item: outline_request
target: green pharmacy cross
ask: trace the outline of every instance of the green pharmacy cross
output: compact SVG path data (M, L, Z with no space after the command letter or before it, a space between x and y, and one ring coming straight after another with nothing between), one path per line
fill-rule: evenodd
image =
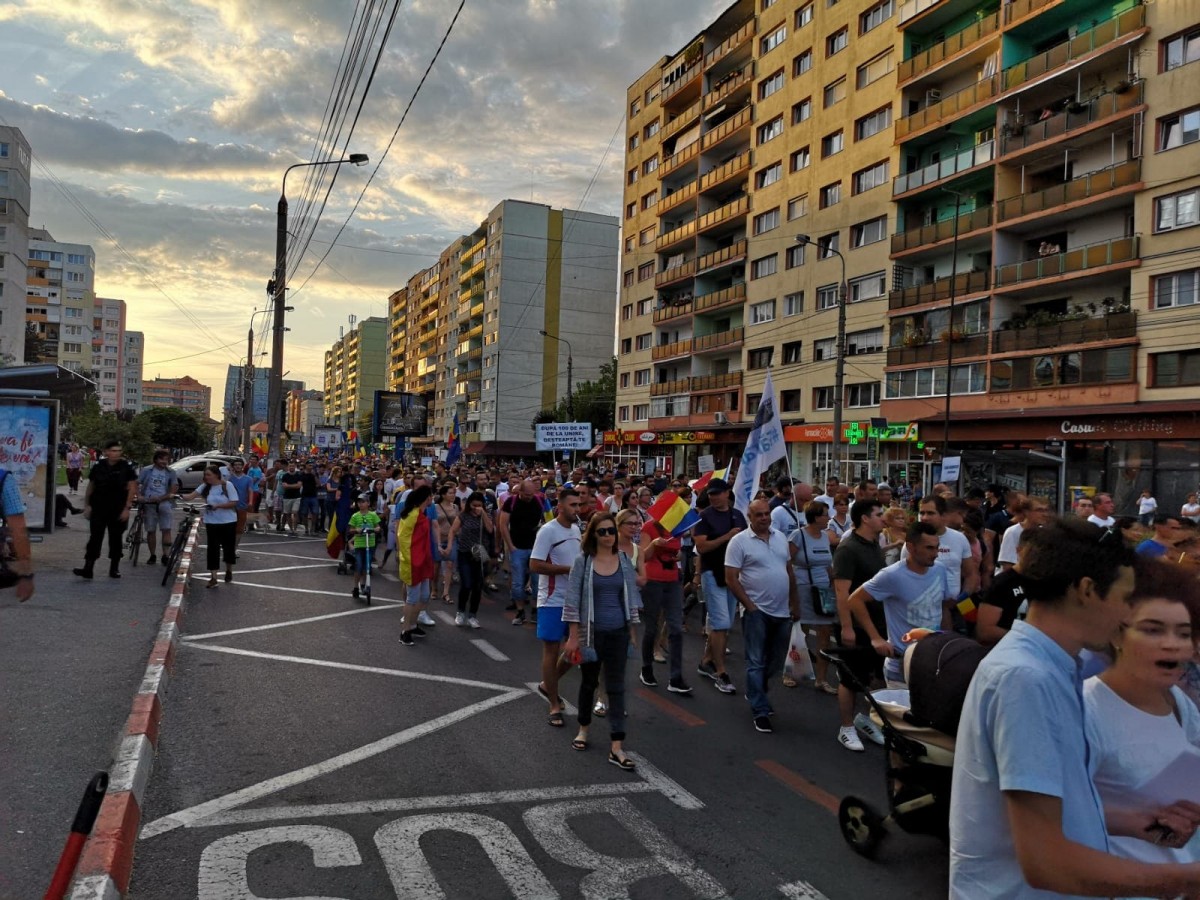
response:
M853 422L844 429L844 434L849 445L855 446L861 443L864 439L868 437L867 432L862 429L861 424L857 422Z

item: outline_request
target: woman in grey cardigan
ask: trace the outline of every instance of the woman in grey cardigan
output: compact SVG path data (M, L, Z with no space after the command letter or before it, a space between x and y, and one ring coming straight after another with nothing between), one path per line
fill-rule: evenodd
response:
M572 743L574 750L586 750L596 690L602 665L609 701L608 717L611 745L608 761L626 771L632 771L636 764L623 753L622 744L625 737L625 676L631 625L639 622L639 611L642 605L633 562L617 549L617 525L612 512L597 512L590 521L581 542L581 552L572 566L562 616L569 629L563 655L569 658L582 650L580 694L578 700L579 733Z

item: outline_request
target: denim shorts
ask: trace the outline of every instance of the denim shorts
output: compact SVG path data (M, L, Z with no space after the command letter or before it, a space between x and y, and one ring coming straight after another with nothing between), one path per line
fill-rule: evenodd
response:
M355 562L355 569L356 573L366 573L368 564L368 548L353 548L353 554Z
M567 626L562 619L563 607L549 606L538 607L537 614L536 634L538 639L546 642L557 643L565 640L567 633Z
M405 603L409 605L417 605L429 602L431 594L431 581L427 580L414 585L406 587Z
M317 498L313 497L302 497L300 504L300 515L305 516L318 516L320 512L319 502Z
M719 631L728 631L732 629L737 603L736 599L727 587L721 587L717 585L713 573L709 571L704 571L701 577L702 587L706 604L709 629Z

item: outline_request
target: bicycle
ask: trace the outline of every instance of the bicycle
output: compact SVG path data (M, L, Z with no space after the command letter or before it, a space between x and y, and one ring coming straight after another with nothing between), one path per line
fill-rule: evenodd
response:
M142 501L135 501L133 508L133 516L127 531L124 543L125 555L133 566L137 566L140 548L145 539L144 532L144 505Z
M204 504L185 504L180 505L186 510L186 514L178 529L165 561L162 585L166 585L175 571L191 530L197 517L204 508Z

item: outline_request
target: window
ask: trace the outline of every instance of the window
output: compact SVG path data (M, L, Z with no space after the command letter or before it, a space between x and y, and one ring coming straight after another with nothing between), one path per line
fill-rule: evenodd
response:
M798 30L813 21L813 3L808 3L795 12L795 30Z
M783 299L783 316L788 317L796 315L803 311L804 303L804 291L786 294Z
M812 113L812 106L811 97L808 97L793 105L792 110L792 117L791 121L793 125L801 123L811 117Z
M655 226L650 226L644 229L643 229L639 236L639 241L640 245L645 245L653 243L655 239Z
M650 209L656 205L658 201L658 191L656 189L643 196L641 200L641 209L646 210Z
M1154 279L1154 308L1158 309L1193 305L1200 301L1200 268L1161 276Z
M891 124L891 106L889 105L858 119L855 123L855 139L860 141L886 130Z
M789 391L781 391L780 396L780 408L782 412L793 413L797 413L802 411L801 405L802 401L801 396L802 390L791 390Z
M811 47L804 51L793 59L793 64L792 69L793 73L793 77L797 77L807 72L812 68L813 59Z
M634 270L626 270L623 274L622 282L624 287L631 287L634 283Z
M1195 142L1200 141L1200 107L1174 115L1159 119L1158 126L1158 152L1172 149Z
M761 0L761 9L765 10L775 5L778 0Z
M883 327L876 328L847 334L846 352L847 356L882 352L884 345Z
M822 159L841 152L844 147L844 133L841 129L822 138Z
M644 127L643 132L643 137L648 140L659 132L661 125L659 120L655 119Z
M775 299L752 304L750 305L750 325L766 324L775 320Z
M9 174L7 169L0 169L0 188L7 188L9 185Z
M781 358L781 363L785 365L790 364L797 364L801 362L802 348L802 341L785 342L782 347Z
M845 406L850 407L866 407L879 405L880 399L880 386L879 382L850 384L846 386Z
M1198 198L1200 198L1200 188L1194 188L1188 191L1155 199L1155 231L1159 232L1196 225L1198 220Z
M619 407L618 416L619 421L624 422L630 422L630 406L624 405Z
M761 145L779 136L783 133L784 125L782 116L778 116L773 119L759 126L757 130L757 143Z
M834 232L829 234L822 236L817 239L818 253L820 259L827 259L833 257L840 248L839 232Z
M6 142L0 142L0 158L9 158L10 151L9 148L9 144Z
M830 57L844 50L848 45L848 28L843 27L826 38L826 56Z
M826 109L845 99L846 95L846 81L844 77L829 84L824 88L823 95L823 104Z
M780 180L782 173L782 165L779 161L756 173L755 180L756 188L763 188Z
M787 214L788 222L807 215L808 209L808 198L806 194L789 200L788 205Z
M1151 384L1155 387L1170 387L1200 385L1200 350L1188 350L1177 352L1152 354L1150 358L1152 375Z
M630 105L630 117L638 115L642 108L641 99L635 98Z
M63 347L64 352L71 353L78 353L82 352L82 343L64 342Z
M653 340L653 335L650 333L646 333L637 336L635 345L637 350L641 351L651 349Z
M640 143L640 138L639 134L635 133L629 137L629 142L628 142L630 151L636 150Z
M643 264L638 267L638 281L644 281L654 276L655 263L652 261Z
M645 298L638 301L637 308L637 315L642 316L646 315L652 312L653 298Z
M836 337L813 341L813 361L822 361L835 358L837 354L837 350Z
M889 162L885 160L854 173L852 177L852 194L856 195L887 183L889 178Z
M635 404L633 407L633 417L635 421L644 421L648 420L650 407L649 404Z
M805 147L793 152L790 157L790 171L795 172L807 168L811 162L811 153L809 147Z
M884 296L886 292L886 272L877 272L867 275L858 277L850 280L848 301L852 303Z
M773 347L767 347L749 350L747 356L747 368L751 370L768 368L772 365Z
M889 373L886 377L885 396L889 398L944 396L946 392L946 366ZM951 367L951 394L980 393L986 390L985 365L979 363ZM997 361L994 366L1004 364Z
M626 372L620 374L620 387L623 389L628 389L630 385L630 373Z
M68 282L81 283L86 280L85 274L81 272L72 272L68 271L66 274L66 279ZM113 327L118 327L114 325Z
M624 252L628 253L633 251L635 248L636 236L631 235L624 238Z
M785 268L790 269L798 267L803 265L805 260L805 248L802 244L787 248L785 255Z
M658 155L656 155L644 161L642 167L642 175L648 175L656 170L659 164L659 159Z
M621 318L623 322L632 319L634 306L631 304L626 304L622 306Z
M819 208L824 209L840 202L840 194L841 184L840 181L825 186L820 189L819 198Z
M623 338L620 345L621 353L624 354L630 354L632 351L632 338Z
M851 249L856 249L883 240L886 236L887 219L886 215L851 226Z
M763 37L760 42L760 56L764 55L780 45L786 40L787 31L786 24L782 24Z
M856 68L856 88L861 89L890 73L892 69L893 51L889 49Z
M638 170L636 166L627 171L627 184L631 185L637 182L638 178Z
M777 254L773 254L753 261L751 265L751 278L754 279L765 277L775 274L777 270Z
M817 287L817 300L816 309L819 310L834 308L838 305L839 299L839 289L837 284Z
M0 242L5 242L7 237L7 226L4 225L0 225Z
M758 88L758 99L763 100L783 88L785 81L785 75L782 68L777 71L759 83Z
M813 408L816 410L825 410L834 408L834 388L831 386L814 388L814 393Z
M1200 60L1200 29L1196 29L1163 41L1161 45L1161 65L1162 71L1170 70L1186 64Z
M634 378L635 386L649 386L651 379L651 370L648 368L635 371Z
M635 200L626 205L625 216L628 219L632 218L636 215L637 209L637 204Z
M893 15L895 0L883 0L859 15L859 34L864 34L876 28Z
M778 227L780 223L779 207L753 217L753 234L758 235L770 231Z

